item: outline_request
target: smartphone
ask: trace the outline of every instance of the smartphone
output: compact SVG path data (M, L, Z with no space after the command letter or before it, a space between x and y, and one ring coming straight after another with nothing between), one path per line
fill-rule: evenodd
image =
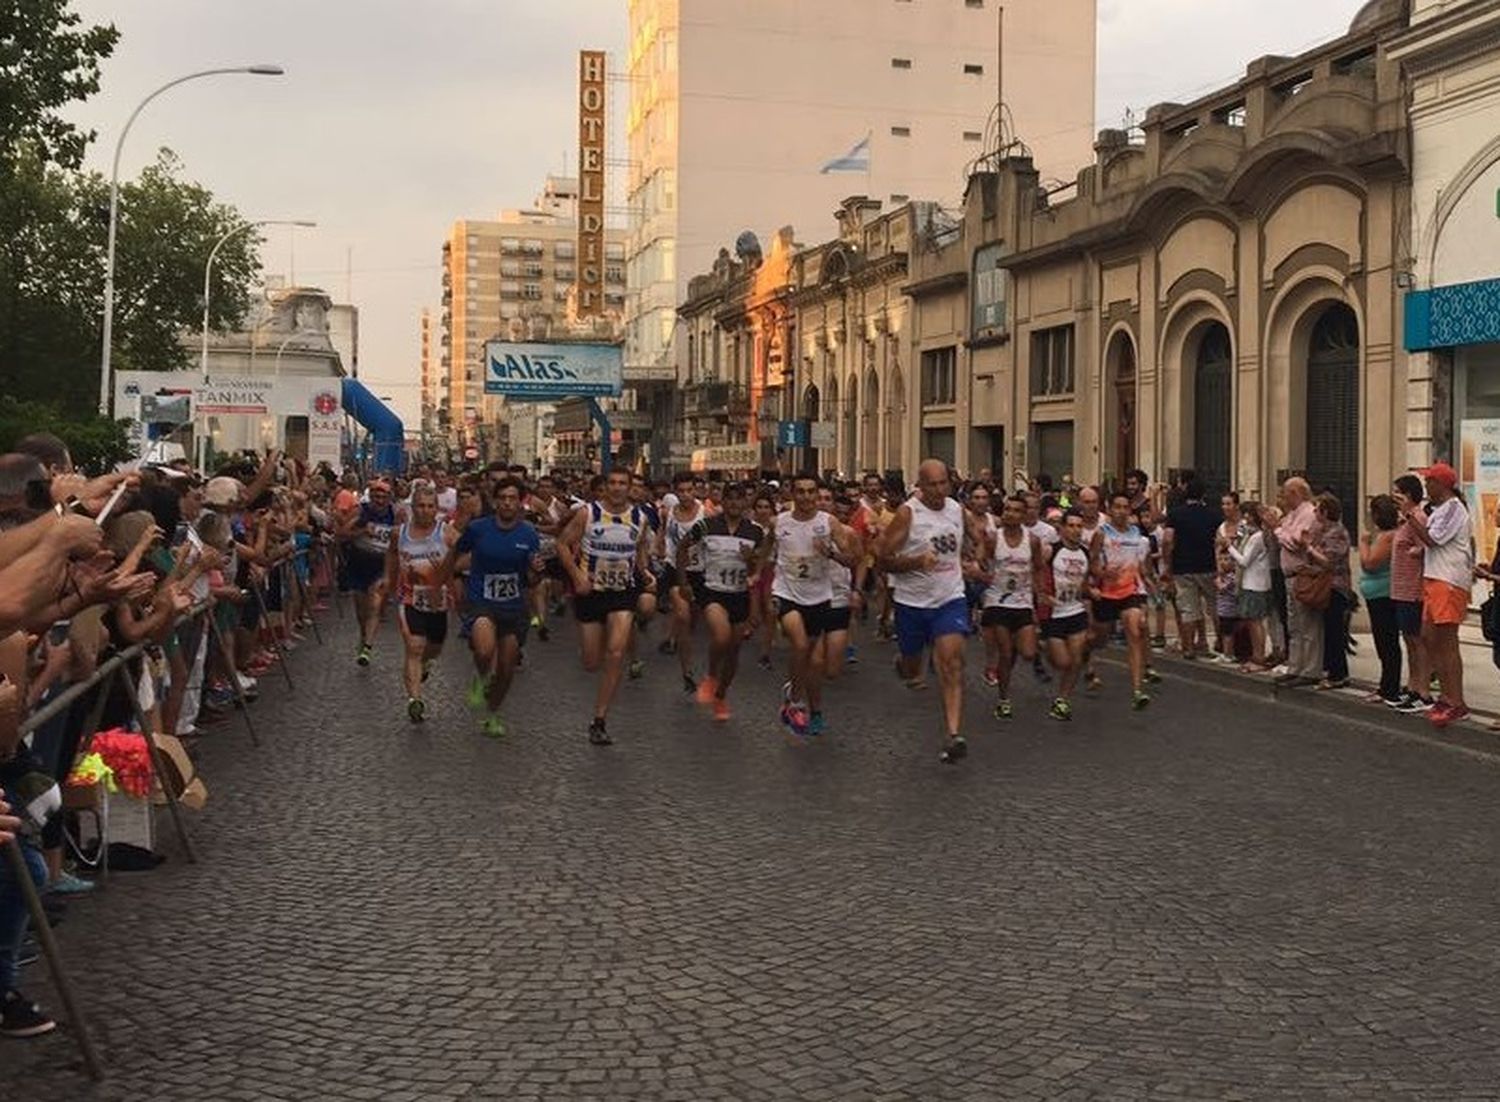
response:
M123 480L111 495L95 518L96 525L103 526L114 508L126 491L127 485Z

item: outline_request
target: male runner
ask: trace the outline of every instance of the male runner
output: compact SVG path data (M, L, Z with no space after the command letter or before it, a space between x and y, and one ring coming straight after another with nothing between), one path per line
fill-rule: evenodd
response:
M355 661L364 668L369 665L385 598L386 556L398 518L392 503L390 483L377 478L368 487L369 500L359 504L338 527L337 536L345 545L346 576L355 594L356 613L360 631L360 644Z
M481 729L488 737L501 738L508 730L498 714L513 678L529 628L526 600L527 587L541 573L540 534L521 517L522 485L507 474L491 479L491 511L470 523L447 553L438 576L450 576L460 555L470 555L463 622L477 672L468 692L468 704L477 711L489 711Z
M1097 594L1094 603L1094 638L1097 646L1106 643L1116 621L1122 623L1125 632L1132 686L1132 707L1138 710L1150 704L1150 696L1143 690L1149 656L1146 626L1146 595L1149 587L1150 541L1132 521L1129 495L1122 490L1111 494L1108 520L1101 524L1093 539L1090 551L1091 567Z
M423 722L426 712L421 690L446 640L448 624L449 588L439 581L437 572L456 536L439 518L438 493L431 483L420 481L413 484L410 501L410 518L391 533L387 555L386 586L401 606L398 621L405 649L403 681L407 694L407 714L413 723Z
M746 515L747 495L745 487L731 483L721 491L722 514L703 518L683 535L678 546L679 577L685 577L685 566L693 547L700 547L703 567L702 612L710 634L708 673L697 686L697 702L712 706L714 719L723 723L731 717L726 695L736 673L741 642L753 633L757 621L749 599L756 553L764 534Z
M986 555L990 563L986 587L982 599L981 629L998 656L996 667L998 699L994 714L997 719L1010 719L1014 713L1009 691L1012 668L1017 657L1034 662L1038 657L1034 595L1042 589L1044 563L1042 541L1027 531L1024 522L1026 504L1023 495L1013 495L1005 499L998 528L990 535Z
M660 534L661 557L665 565L663 581L670 591L672 626L671 636L679 659L684 693L693 693L697 687L692 668L692 634L694 625L696 596L701 592L703 574L702 547L690 547L686 558L678 555L685 534L708 515L706 507L695 495L697 482L692 474L684 472L674 478L676 502L666 513Z
M531 593L531 627L537 630L538 639L546 643L551 636L546 621L549 611L555 616L560 609L567 576L557 555L556 540L569 515L568 507L555 493L555 483L551 476L543 475L537 481L536 487L527 500L528 519L538 531L541 542L540 555L543 565L542 577Z
M1082 546L1083 521L1078 509L1069 509L1060 522L1058 543L1048 553L1049 563L1044 575L1044 586L1038 594L1038 610L1045 610L1042 631L1050 662L1060 675L1058 694L1048 714L1053 720L1068 721L1072 718L1071 695L1085 660L1089 626L1084 600L1090 567L1088 551Z
M931 645L941 687L946 741L939 760L952 765L967 756L967 744L961 732L965 636L968 632L968 610L964 595L962 556L966 544L983 547L984 527L950 496L951 483L947 464L930 458L919 466L917 492L899 507L878 543L877 561L891 577L895 610L895 625L899 654L898 671L909 684L918 678L923 652Z
M832 594L825 632L822 639L824 681L833 681L842 675L846 662L856 661L852 644L853 616L863 603L862 583L865 575L866 543L851 523L857 510L854 497L841 489L838 493L826 486L819 490L819 507L836 518L849 529L856 544L856 555L852 567L834 559L829 565Z
M617 690L635 629L635 618L641 589L654 590L656 582L649 572L650 531L643 510L629 501L631 478L629 471L616 467L606 477L601 498L575 513L559 539L559 548L574 582L575 604L584 669L591 673L602 670L587 738L593 745L609 745L613 742L606 729L607 712Z
M792 480L792 510L777 515L763 548L763 560L774 563L772 590L778 621L790 646L789 679L783 691L780 720L795 736L819 735L826 729L820 703L824 652L819 642L827 627L832 597L830 559L836 554L846 566L856 561L860 546L852 531L818 507L819 478L811 474L800 474Z

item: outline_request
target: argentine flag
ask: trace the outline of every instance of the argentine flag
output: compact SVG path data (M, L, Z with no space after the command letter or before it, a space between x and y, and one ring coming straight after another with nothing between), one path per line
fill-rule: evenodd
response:
M871 167L870 148L871 135L868 133L845 154L824 164L819 174L844 173L868 173Z

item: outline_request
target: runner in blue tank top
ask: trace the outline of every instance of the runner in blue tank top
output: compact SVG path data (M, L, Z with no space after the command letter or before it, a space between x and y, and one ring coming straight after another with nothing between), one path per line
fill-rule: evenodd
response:
M501 737L508 731L497 713L510 687L529 626L526 600L529 588L542 573L540 533L521 517L521 485L515 478L507 476L495 480L490 487L492 512L469 523L443 562L442 577L450 576L460 554L470 555L462 633L468 636L477 674L467 697L475 711L489 711L482 730L491 737Z

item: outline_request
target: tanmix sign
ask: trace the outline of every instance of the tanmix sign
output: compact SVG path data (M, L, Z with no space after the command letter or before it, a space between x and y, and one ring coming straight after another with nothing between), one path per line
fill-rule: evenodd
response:
M579 167L577 313L581 317L598 316L603 310L604 273L604 176L606 131L605 108L605 52L580 50L579 75Z

